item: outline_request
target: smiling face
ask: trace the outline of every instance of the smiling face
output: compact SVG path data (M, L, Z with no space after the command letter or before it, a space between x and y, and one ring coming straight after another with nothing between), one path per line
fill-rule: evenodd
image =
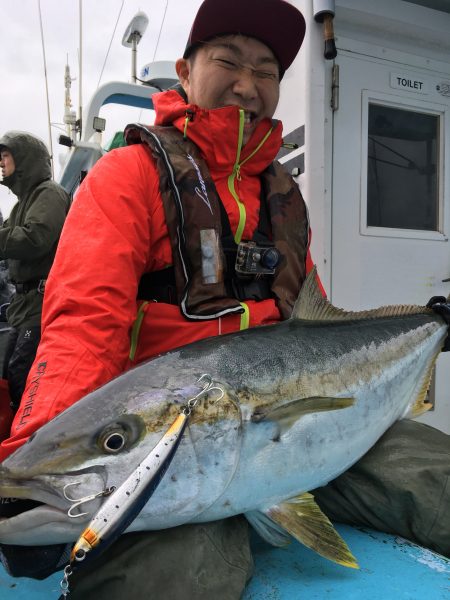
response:
M212 109L227 106L238 106L245 110L244 144L247 142L261 120L272 117L278 104L279 94L279 66L273 52L263 43L253 38L237 35L229 35L217 38L200 46L192 57L178 60L176 65L178 76L190 103L205 109Z
M11 153L8 149L4 147L0 152L0 166L2 174L3 179L10 176L14 173L15 169L15 165L13 157Z

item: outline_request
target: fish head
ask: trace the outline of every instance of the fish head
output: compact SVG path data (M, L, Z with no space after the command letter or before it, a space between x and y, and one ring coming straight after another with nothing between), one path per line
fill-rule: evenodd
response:
M57 416L34 433L27 442L0 465L0 497L33 500L42 504L8 519L0 519L0 542L14 544L60 543L75 540L109 494L120 486L123 482L156 445L189 401L200 392L195 376L189 375L190 384L184 385L179 380L170 384L171 388L151 387L144 373L149 369L144 365L136 370L127 373L85 397ZM222 398L220 404L215 397L202 398L200 410L193 410L188 430L182 441L182 458L173 461L175 472L183 473L184 477L200 469L198 464L211 446L212 428L221 435L239 437L239 410ZM216 478L217 495L235 462L233 457L224 470L224 475ZM192 484L186 495L189 502L197 492L199 487ZM217 421L226 421L231 411L233 427L217 425ZM49 537L49 526L53 530Z
M113 401L107 406L96 391L59 415L33 434L26 443L0 465L0 496L37 501L41 504L27 513L0 521L0 538L7 544L9 540L8 533L10 529L15 540L22 528L32 529L41 519L44 536L46 526L59 527L65 537L73 538L93 513L100 507L102 500L101 493L118 486L126 473L145 451L146 433L145 417L137 411L125 410L121 402ZM55 541L60 541L59 536L55 534ZM84 497L88 500L80 502ZM34 540L39 540L39 534Z

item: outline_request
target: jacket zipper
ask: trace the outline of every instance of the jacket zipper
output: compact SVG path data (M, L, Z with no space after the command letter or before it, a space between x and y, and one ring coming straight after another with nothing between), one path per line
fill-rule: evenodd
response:
M232 196L236 202L239 210L239 223L234 236L235 243L240 244L246 221L246 209L244 204L240 199L235 186L235 181L241 181L240 168L259 151L273 131L272 126L267 133L252 153L245 159L239 163L243 145L243 136L245 120L245 111L239 108L239 122L238 143L236 159L232 172L228 178L228 188ZM248 305L244 302L240 302L241 305L244 310L240 318L240 330L248 329L250 324L250 313Z
M246 221L246 211L245 206L240 199L235 186L235 181L241 181L240 169L245 163L255 156L255 154L259 151L273 131L273 127L271 127L265 136L251 154L241 162L239 162L242 151L243 143L243 137L245 118L245 112L243 109L239 109L239 121L238 144L236 158L232 173L228 176L228 188L232 196L236 201L239 211L239 223L234 236L235 243L238 244L241 242L242 236Z

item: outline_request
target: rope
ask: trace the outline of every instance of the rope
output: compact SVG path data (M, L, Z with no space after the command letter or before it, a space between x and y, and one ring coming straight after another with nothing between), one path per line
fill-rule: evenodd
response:
M105 58L99 78L97 85L97 89L99 87L101 79L103 75L104 70L110 51L117 27L121 14L124 4L125 0L122 0L122 2L116 22L113 31L111 38Z
M156 45L155 50L153 56L152 62L154 62L159 44L161 34L165 20L169 2L169 0L166 0L166 3L163 18L161 22ZM140 122L142 117L143 109L141 109L139 113L138 121Z
M169 2L169 0L166 0L166 4L163 17L160 28L154 53L152 61L154 62L157 51L159 44L161 34L162 30L165 20Z

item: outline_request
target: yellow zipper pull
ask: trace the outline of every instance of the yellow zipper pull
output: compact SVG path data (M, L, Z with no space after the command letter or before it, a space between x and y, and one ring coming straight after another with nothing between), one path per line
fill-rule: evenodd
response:
M183 134L183 137L186 141L187 137L187 129L189 121L189 117L188 116L185 118L185 122Z
M186 114L185 122L184 127L183 133L183 137L186 141L187 137L187 131L188 125L191 120L193 121L193 117L194 115L193 111L188 109L185 114Z

